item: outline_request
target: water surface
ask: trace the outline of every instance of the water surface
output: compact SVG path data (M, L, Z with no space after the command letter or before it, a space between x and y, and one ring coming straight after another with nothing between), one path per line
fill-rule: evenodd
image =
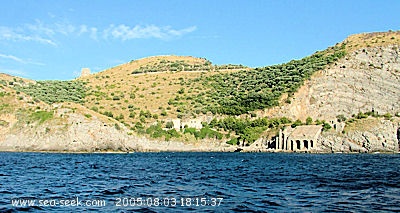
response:
M261 153L142 153L120 154L59 154L37 153L0 153L0 212L35 211L67 212L77 211L127 212L131 211L148 212L186 212L190 210L201 212L292 212L333 212L365 212L400 211L400 155L342 154L283 154ZM81 200L103 200L106 206L61 206L57 204L53 206L12 206L11 199L19 199L48 201L73 200L77 198ZM139 207L138 198L148 200ZM155 198L160 201L155 207ZM189 197L191 202L185 202ZM176 204L171 203L176 198Z

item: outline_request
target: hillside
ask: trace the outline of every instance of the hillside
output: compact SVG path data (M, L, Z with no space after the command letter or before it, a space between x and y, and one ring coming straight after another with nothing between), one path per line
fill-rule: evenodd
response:
M349 151L399 150L396 137L400 113L400 32L384 32L352 35L342 42L305 58L282 64L251 69L242 65L213 65L208 59L185 56L156 56L132 61L91 75L83 76L72 81L33 81L7 75L0 75L0 91L2 103L0 110L0 148L11 150L15 147L34 150L88 151L171 150L235 150L236 145L247 146L262 138L269 140L282 128L308 124L322 125L321 151ZM366 145L364 134L377 138L372 144L383 140L385 145ZM51 146L49 141L58 141Z
M272 115L287 116L292 118L304 120L309 116L315 119L336 120L337 115L343 115L348 118L360 112L368 112L373 110L381 114L389 113L393 115L400 112L400 60L399 56L400 50L400 33L383 33L359 34L351 36L344 41L346 45L346 56L326 68L319 71L296 92L291 100L291 104L284 104L271 110L266 110L265 115L271 116Z

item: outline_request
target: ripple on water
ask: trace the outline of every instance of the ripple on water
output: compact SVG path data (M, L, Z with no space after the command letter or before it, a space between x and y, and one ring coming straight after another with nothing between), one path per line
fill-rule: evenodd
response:
M396 155L329 155L246 153L136 153L128 155L122 154L49 154L27 153L0 153L1 162L15 162L11 164L0 164L0 212L37 211L66 212L74 209L49 208L39 209L35 207L17 208L10 208L10 198L37 199L41 198L66 199L76 196L111 201L116 197L190 197L223 198L220 207L185 207L178 206L174 208L137 207L117 209L113 204L103 208L81 208L76 211L137 212L185 212L190 211L207 212L317 212L400 211L400 177L400 157Z

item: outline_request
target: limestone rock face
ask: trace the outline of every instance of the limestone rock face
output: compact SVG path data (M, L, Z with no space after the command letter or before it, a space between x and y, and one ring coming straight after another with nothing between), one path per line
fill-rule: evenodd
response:
M377 124L368 128L360 128L360 130L355 130L344 134L338 133L330 133L324 134L321 138L321 142L320 151L327 152L369 152L367 153L376 152L399 152L399 142L396 135L397 130L400 119L393 119L393 121L381 119ZM375 119L374 117L369 119Z
M309 116L314 120L319 119L334 123L337 123L337 116L341 115L348 119L360 112L372 112L382 115L389 112L392 116L400 113L400 46L395 44L391 45L368 47L355 50L351 52L331 66L314 74L310 80L305 83L294 95L290 104L285 104L265 111L263 114L267 116L276 117L286 116L294 120L299 119L303 121ZM324 134L321 143L321 151L326 152L399 152L399 142L397 130L400 124L397 118L391 121L383 119L377 124L370 128L363 128L343 134L339 131L331 134Z
M105 152L109 151L114 152L149 151L234 151L235 148L228 145L228 144L217 141L212 141L201 143L186 143L174 141L164 141L150 140L146 138L128 134L127 128L115 121L103 121L95 116L88 118L82 114L73 112L70 108L61 108L55 111L55 119L51 120L39 125L37 123L31 124L24 124L13 129L9 124L6 129L4 126L0 135L0 151L44 151L67 152Z
M383 47L373 47L356 50L340 60L334 65L313 75L313 77L295 94L291 103L265 111L267 115L286 116L291 118L305 120L309 115L314 119L336 120L336 115L343 115L348 118L359 112L365 112L373 110L379 114L390 113L393 115L400 112L400 45L391 45Z

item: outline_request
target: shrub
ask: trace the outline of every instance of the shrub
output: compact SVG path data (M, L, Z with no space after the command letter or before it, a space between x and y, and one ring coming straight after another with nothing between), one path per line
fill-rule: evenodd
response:
M130 99L135 99L136 97L135 93L131 92L133 93L130 93Z
M116 123L115 122L114 126L116 130L121 130L121 127Z
M86 82L76 81L37 81L36 84L31 84L27 87L17 86L15 87L17 91L23 92L31 96L35 99L38 99L50 104L57 102L73 102L82 104L86 95L87 88L85 86Z
M182 88L176 92L179 94L184 94L185 90L184 92L184 88Z
M233 138L228 141L225 143L232 145L238 145L238 138Z
M106 112L103 112L103 115L113 118L113 116L112 112L108 111L104 111Z
M320 125L324 123L326 121L320 121L318 118L315 122L316 125Z
M98 112L98 107L94 106L90 108L92 109L90 110L96 111L94 112Z
M135 126L133 127L137 130L145 129L144 128L144 127L142 123L140 122L136 122Z
M30 117L32 120L37 121L35 120L39 121L39 124L41 124L50 119L53 118L53 112L41 111L37 111L33 113L32 113Z
M297 119L292 125L291 123L291 127L294 128L297 126L303 125L302 124L301 120Z
M172 121L168 121L166 124L166 128L170 129L174 127L174 125Z
M323 131L327 131L331 129L332 128L330 124L325 122L323 125Z
M367 118L368 116L369 115L362 113L364 112L359 112L355 117L355 118L360 119Z
M190 134L195 135L196 131L197 131L196 128L185 128L184 130L184 134Z
M342 114L336 116L338 122L345 122L346 121L346 117Z
M306 120L306 125L310 125L314 122L313 121L311 117L307 117Z
M141 110L139 116L142 117L142 116L146 118L151 118L152 116L151 112L148 110L145 111Z
M122 113L114 119L118 120L123 120L124 118L123 114Z
M0 120L0 126L5 127L7 127L9 124L10 123L4 120Z
M279 104L279 100L282 94L295 92L303 84L305 80L309 79L314 72L322 69L329 64L333 63L345 55L345 45L339 45L323 51L320 51L308 57L298 60L293 60L284 64L258 68L251 70L244 70L236 72L222 73L210 76L203 75L191 82L199 82L206 88L206 92L197 95L206 102L201 104L205 107L205 113L210 112L214 114L239 115L254 111L260 109L270 108ZM190 85L189 90L198 85L187 82ZM180 91L177 96L182 95Z
M179 138L181 135L174 129L173 129L166 131L161 128L161 124L158 123L158 124L150 126L150 127L146 129L146 134L148 134L153 138L159 138L164 136L166 141L168 141L172 138Z
M383 116L385 119L390 120L392 117L393 116L389 113L385 113Z

